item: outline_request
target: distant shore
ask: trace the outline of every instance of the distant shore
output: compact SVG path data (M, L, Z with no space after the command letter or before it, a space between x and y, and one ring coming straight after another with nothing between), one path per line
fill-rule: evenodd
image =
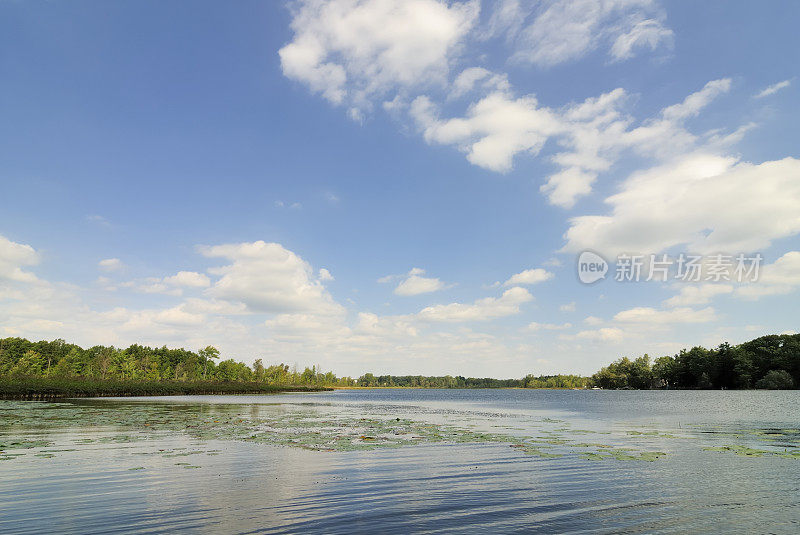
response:
M94 380L47 378L2 378L0 382L0 399L11 400L47 400L69 398L104 397L166 396L173 395L220 395L243 394L273 394L285 392L310 392L331 391L330 387L302 385L268 385L257 383L199 381L195 382Z

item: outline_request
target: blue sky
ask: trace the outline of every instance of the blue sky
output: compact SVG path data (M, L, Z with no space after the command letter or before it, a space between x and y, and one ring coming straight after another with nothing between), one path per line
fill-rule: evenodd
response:
M234 359L321 365L342 375L372 372L506 376L560 372L588 373L620 356L669 354L693 344L711 345L796 329L800 280L800 158L798 151L798 14L797 3L608 1L562 2L369 2L0 2L0 336L67 339L84 345L140 343L198 348L213 343ZM758 282L615 282L613 260L620 254L762 254L764 261ZM587 248L612 261L610 277L587 287L576 277L576 257Z

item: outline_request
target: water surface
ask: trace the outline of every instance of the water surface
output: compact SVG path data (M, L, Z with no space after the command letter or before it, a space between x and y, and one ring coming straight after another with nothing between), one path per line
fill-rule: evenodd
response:
M433 390L378 389L263 396L204 396L76 400L54 403L0 401L0 533L262 533L444 532L647 533L800 533L800 392L651 391Z

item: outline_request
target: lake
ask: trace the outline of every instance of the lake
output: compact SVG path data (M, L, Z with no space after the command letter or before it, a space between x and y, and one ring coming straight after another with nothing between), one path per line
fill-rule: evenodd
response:
M377 389L260 396L212 396L82 399L53 402L0 401L0 533L426 533L523 532L564 533L800 533L800 391L600 391Z

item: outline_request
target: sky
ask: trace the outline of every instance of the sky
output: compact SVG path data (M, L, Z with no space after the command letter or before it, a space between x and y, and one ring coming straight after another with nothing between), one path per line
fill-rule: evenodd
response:
M225 359L318 366L344 376L372 373L517 377L527 374L590 373L618 357L663 356L696 345L713 346L798 330L800 274L800 47L798 2L601 0L560 1L314 0L288 2L75 1L61 2L0 0L0 337L61 338L81 345L219 347ZM586 250L605 263L606 275L590 284L582 282L579 257ZM679 258L693 257L702 270L697 278L680 278ZM742 261L758 270L742 281L732 269ZM626 277L625 266L639 263L642 277ZM650 277L656 258L669 268Z

